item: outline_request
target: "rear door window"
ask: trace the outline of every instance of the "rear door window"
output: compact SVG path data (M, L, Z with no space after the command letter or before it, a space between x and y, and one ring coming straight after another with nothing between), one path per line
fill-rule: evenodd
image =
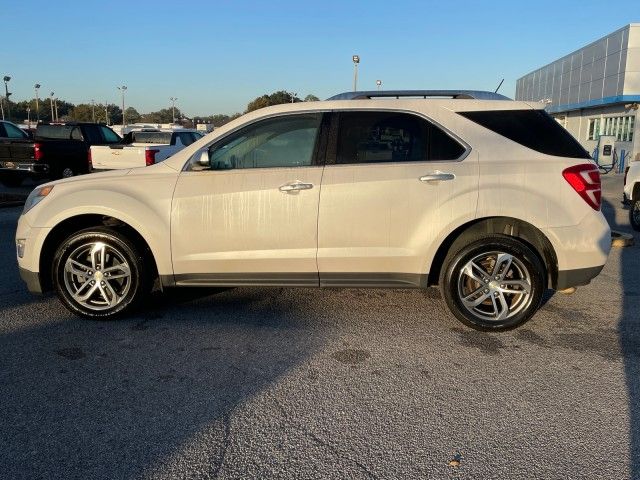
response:
M90 125L86 125L84 128L84 136L86 141L90 144L96 144L103 143L104 141L103 137L100 130L99 126L95 125L96 126Z
M498 134L535 151L549 155L574 158L590 158L589 154L572 135L547 113L542 110L496 110L488 111L457 112L462 116Z
M454 160L460 158L467 149L437 126L418 116L396 112L372 112L340 112L336 159L337 164L377 163L384 162L405 162L439 160Z
M3 124L6 131L6 135L5 133L6 138L21 139L27 139L28 135L23 131L19 128L9 123Z
M100 128L106 143L119 143L121 140L119 136L109 128L104 126L101 126Z

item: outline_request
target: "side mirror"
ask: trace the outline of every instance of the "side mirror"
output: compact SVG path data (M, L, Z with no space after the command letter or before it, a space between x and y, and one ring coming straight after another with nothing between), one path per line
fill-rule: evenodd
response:
M209 153L208 149L205 149L200 152L200 155L198 161L199 166L206 168L210 168L210 162Z

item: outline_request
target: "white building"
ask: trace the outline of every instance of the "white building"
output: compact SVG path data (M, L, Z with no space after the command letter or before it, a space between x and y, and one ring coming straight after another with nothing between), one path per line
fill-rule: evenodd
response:
M640 160L640 122L636 119L640 102L640 23L632 23L602 38L524 76L516 82L516 100L541 101L548 104L547 111L572 133L590 153L597 148L599 136L613 136L618 155L624 150L628 155L625 160Z

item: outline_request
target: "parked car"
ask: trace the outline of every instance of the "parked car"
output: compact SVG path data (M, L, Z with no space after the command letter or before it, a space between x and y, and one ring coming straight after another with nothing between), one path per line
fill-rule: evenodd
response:
M265 285L271 286L423 288L439 284L448 307L459 320L476 329L501 330L520 326L535 313L547 288L562 290L586 284L601 271L610 250L610 229L600 210L600 175L588 152L539 105L509 100L492 92L394 91L386 92L350 92L322 102L285 104L258 110L239 117L157 165L49 183L31 192L15 233L20 273L32 293L53 289L70 312L89 318L111 318L134 307L158 280L160 287Z
M101 146L91 146L91 156L94 170L98 171L102 170L125 169L152 165L167 158L201 138L198 131L190 129L180 129L164 130L147 128L129 132L124 137L121 143Z
M624 182L624 198L629 206L629 218L632 228L637 231L640 231L640 161L632 161L629 165L625 173Z
M65 178L91 171L91 159L89 155L90 145L119 143L122 139L106 126L91 123L39 124L32 138L26 133L10 122L2 121L0 125L0 182L8 186L18 186L26 177L39 178Z

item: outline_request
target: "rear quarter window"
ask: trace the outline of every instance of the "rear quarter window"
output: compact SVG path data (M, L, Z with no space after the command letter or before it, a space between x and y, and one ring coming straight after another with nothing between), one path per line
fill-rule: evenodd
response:
M554 119L543 110L496 110L490 111L457 112L462 116L492 131L526 147L544 154L555 156L586 159L590 157L589 153L583 148L577 140Z

